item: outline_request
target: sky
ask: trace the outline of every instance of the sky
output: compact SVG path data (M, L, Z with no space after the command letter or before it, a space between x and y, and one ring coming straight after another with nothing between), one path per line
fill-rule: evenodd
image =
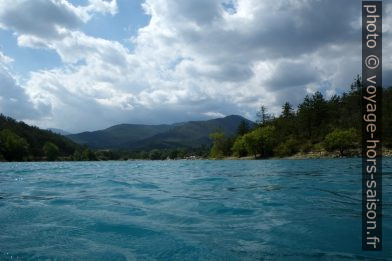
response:
M320 91L327 98L348 90L352 81L361 70L361 1L320 0L125 0L0 0L0 113L42 128L58 128L72 132L91 131L122 123L156 124L208 119L237 114L253 120L259 107L264 104L272 114L279 114L283 103L287 101L296 106L302 101L305 95ZM383 25L383 63L384 85L392 85L391 18L392 4L385 1Z

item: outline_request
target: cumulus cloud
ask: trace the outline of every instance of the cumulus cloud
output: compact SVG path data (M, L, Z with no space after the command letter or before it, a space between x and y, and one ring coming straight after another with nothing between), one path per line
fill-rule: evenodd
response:
M64 0L4 0L0 2L0 27L6 29L10 29L16 32L19 37L17 42L21 45L32 47L34 46L41 47L45 46L45 40L62 39L67 29L75 29L89 20L94 13L109 13L113 15L117 12L117 4L115 0L109 2L102 0L90 0L88 6L75 6Z
M0 52L0 112L5 115L10 116L22 120L26 120L37 119L48 114L50 110L50 104L37 101L34 104L26 93L24 88L20 86L15 78L9 71L6 65L14 60Z
M17 17L23 13L0 5L0 26L16 31L19 45L38 48L50 48L60 56L63 65L57 68L32 72L24 87L28 96L36 107L44 102L50 105L51 110L47 117L34 120L39 126L64 128L73 131L97 129L124 122L162 123L215 117L232 114L240 114L254 119L255 112L262 103L275 113L279 113L282 102L288 101L297 105L306 94L319 90L328 96L348 88L355 75L360 72L361 61L360 24L360 4L355 1L329 1L303 0L298 1L216 0L181 1L167 0L145 0L142 7L150 17L149 24L139 30L131 39L134 47L131 51L121 42L89 36L79 29L80 23L86 23L94 13L117 14L117 1L90 0L86 6L74 6L65 1L37 1L38 5L48 3L46 7L58 14L59 18L41 10L42 16L35 22L33 12L37 12L29 1L18 0L16 5L27 14L22 20L8 18L12 14ZM390 32L386 31L383 39L390 39Z
M59 27L72 28L76 28L79 24L83 22L81 15L77 8L76 8L67 2L63 1L54 1L38 0L34 1L22 0L7 0L1 1L0 8L0 22L2 27L11 29L15 31L19 34L30 35L45 38L55 38L60 37Z
M118 9L117 3L116 0L107 1L99 0L89 0L89 5L84 8L85 11L90 12L95 12L104 14L107 13L114 15L117 13Z

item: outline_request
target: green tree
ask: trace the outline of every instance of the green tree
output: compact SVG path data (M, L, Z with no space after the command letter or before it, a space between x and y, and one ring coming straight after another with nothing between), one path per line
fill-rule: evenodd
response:
M261 126L262 125L263 125L272 119L272 115L268 113L268 110L266 106L262 105L259 110L256 114L256 123Z
M249 154L253 155L256 159L258 153L261 157L271 155L276 141L275 134L275 126L265 126L257 128L251 132L244 135L243 137L246 149Z
M57 146L58 146L61 155L68 156L72 155L76 149L81 148L81 146L68 139L66 136L59 135L47 130L39 129L38 127L30 126L23 122L19 122L14 119L5 116L0 113L0 131L6 129L7 129L13 133L26 141L28 145L28 158L24 157L25 160L41 160L45 155L43 151L43 145L47 142L51 142Z
M264 126L266 127L259 128L255 130L256 134L256 138L259 146L261 156L267 156L271 154L276 142L275 135L275 127L273 126Z
M340 154L340 156L344 156L344 152L348 149L352 148L357 140L358 138L357 132L352 128L344 130L340 129L336 129L325 137L324 144L325 148L329 151L338 150Z
M299 125L300 129L304 130L304 136L311 141L319 139L322 139L323 133L326 129L325 124L328 120L328 110L327 103L323 96L320 92L316 92L311 96L307 95L304 99L303 103L299 105L298 113L299 121Z
M232 151L234 156L241 157L243 157L247 155L247 148L246 148L244 136L238 136L235 141L232 147Z
M249 132L249 128L248 123L244 120L242 120L238 126L237 129L236 134L237 138L238 136L242 136L248 132Z
M247 153L254 156L254 158L257 158L257 155L259 151L258 142L255 131L252 131L252 132L245 134L243 137L244 146L245 146Z
M210 133L210 137L213 141L213 144L211 149L210 151L210 155L208 155L212 158L221 158L224 156L224 152L225 134L222 132L216 132L211 134Z
M96 156L94 152L87 148L85 148L81 154L81 160L84 161L93 161L97 160Z
M272 123L275 128L276 128L275 132L277 140L282 141L287 139L288 136L293 137L297 135L299 131L298 130L296 115L292 106L290 103L286 102L282 107L282 111L280 117L276 118Z
M210 136L211 140L212 138L213 144L210 151L209 157L214 158L221 158L225 156L230 156L231 154L231 150L234 141L233 138L225 136L224 132L217 132L210 134Z
M282 107L282 117L286 119L294 117L294 111L292 106L289 102L285 102L283 106Z
M53 161L57 159L59 155L59 149L54 143L50 142L46 142L43 147L43 150L46 157L48 161Z
M295 138L291 137L286 140L278 145L274 150L274 154L275 154L280 157L289 156L294 154L298 152L298 142Z
M3 129L0 133L0 149L3 156L7 161L22 161L28 154L29 145L28 144L25 139L17 135L10 130L8 129Z
M357 75L350 87L350 88L352 92L356 92L360 93L362 89L363 85L361 76L359 75Z
M82 159L82 154L80 150L75 150L72 156L72 160L77 161L81 161Z
M149 155L149 159L152 160L161 160L161 153L158 149L154 149L150 151Z
M177 158L179 154L178 150L176 149L172 149L169 154L169 158L172 159L177 159Z

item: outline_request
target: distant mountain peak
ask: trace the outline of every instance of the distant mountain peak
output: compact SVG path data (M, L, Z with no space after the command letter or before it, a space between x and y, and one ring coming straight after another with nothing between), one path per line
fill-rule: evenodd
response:
M209 146L212 143L208 135L217 131L222 131L231 136L235 134L240 123L244 120L251 125L255 123L239 115L229 115L225 117L201 121L192 121L169 124L154 125L134 124L123 124L115 125L106 129L92 132L83 132L78 134L68 135L69 138L80 144L85 144L93 148L108 149L128 149L132 150L151 149L157 148L161 149L166 148L193 147Z

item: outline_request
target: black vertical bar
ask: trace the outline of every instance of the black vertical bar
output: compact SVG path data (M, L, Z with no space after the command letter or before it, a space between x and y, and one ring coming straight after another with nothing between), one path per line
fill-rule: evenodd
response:
M363 84L362 89L362 251L382 251L382 121L381 123L382 115L382 1L362 1L362 80Z

